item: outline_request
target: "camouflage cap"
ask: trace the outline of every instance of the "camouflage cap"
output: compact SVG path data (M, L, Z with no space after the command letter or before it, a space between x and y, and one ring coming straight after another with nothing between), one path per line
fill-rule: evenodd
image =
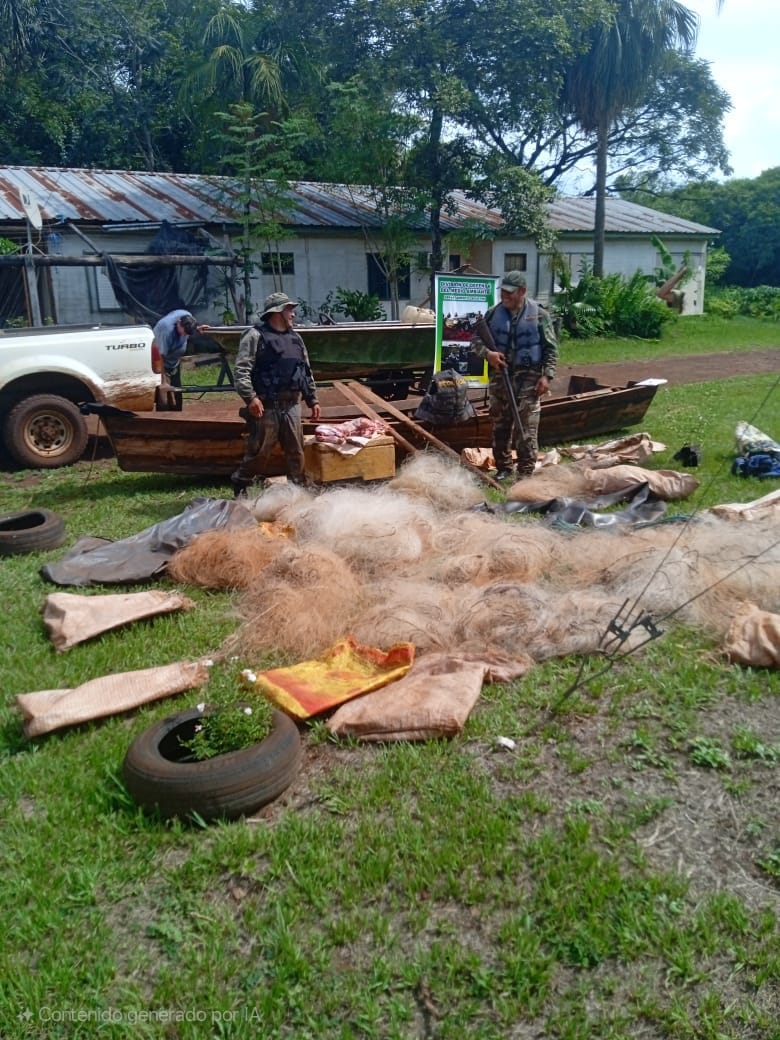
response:
M525 275L520 271L516 270L512 270L504 273L501 284L501 289L512 292L522 288L526 288L527 284Z
M298 301L292 299L282 292L276 292L269 295L266 299L263 306L262 317L270 313L280 312L289 306L297 307Z

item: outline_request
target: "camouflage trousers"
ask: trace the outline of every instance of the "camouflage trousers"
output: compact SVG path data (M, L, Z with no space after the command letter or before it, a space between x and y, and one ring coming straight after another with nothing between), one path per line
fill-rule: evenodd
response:
M539 426L541 406L535 387L541 373L529 370L520 370L512 374L511 378L522 426L522 432L516 428L514 413L502 373L492 371L489 384L490 412L493 425L493 454L498 471L512 469L511 449L515 450L517 458L517 474L522 477L531 475L534 471L537 459Z
M263 476L270 455L278 442L284 452L288 479L294 483L305 484L304 461L304 449L300 400L288 402L265 402L263 415L259 419L255 418L243 408L238 411L245 418L248 428L248 438L242 462L231 477L234 487L249 487L257 476Z

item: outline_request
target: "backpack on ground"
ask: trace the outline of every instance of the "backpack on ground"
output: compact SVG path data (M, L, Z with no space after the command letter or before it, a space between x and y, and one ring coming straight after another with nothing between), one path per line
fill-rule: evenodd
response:
M415 419L427 421L436 426L465 422L475 417L475 411L468 397L468 383L465 377L452 369L444 369L434 374L428 389L415 413Z

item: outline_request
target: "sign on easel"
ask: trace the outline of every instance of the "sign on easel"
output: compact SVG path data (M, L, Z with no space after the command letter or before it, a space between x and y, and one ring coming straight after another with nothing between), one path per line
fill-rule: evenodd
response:
M435 274L435 290L437 325L436 348L434 370L452 369L465 377L469 386L475 388L488 385L489 378L487 362L471 350L470 344L474 334L475 322L497 301L499 277L491 276L472 276L453 274Z

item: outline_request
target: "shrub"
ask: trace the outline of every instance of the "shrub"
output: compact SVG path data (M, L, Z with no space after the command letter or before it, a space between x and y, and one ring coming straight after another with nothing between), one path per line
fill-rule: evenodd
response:
M731 318L738 315L780 322L780 287L770 286L746 287L732 287L718 288L707 292L705 300L706 310L721 317Z
M667 305L656 296L645 275L638 271L628 280L616 273L602 278L595 277L584 262L580 269L579 281L574 285L567 270L558 270L558 278L563 290L555 296L555 310L567 332L576 338L610 335L655 339L660 337L663 325L674 317Z
M351 290L337 287L336 292L336 299L331 308L333 313L342 314L357 321L385 320L386 316L380 301L376 295L355 290ZM329 292L328 297L328 303L331 296Z

